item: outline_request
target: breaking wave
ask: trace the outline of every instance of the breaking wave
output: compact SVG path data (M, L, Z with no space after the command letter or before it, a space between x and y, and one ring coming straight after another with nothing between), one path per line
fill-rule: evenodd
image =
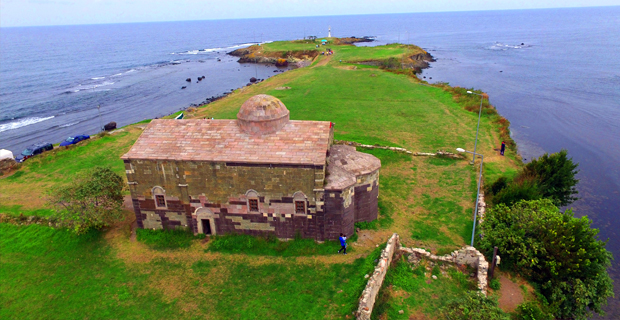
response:
M69 127L79 123L79 121L75 122L74 122L61 125L57 126L60 128Z
M493 50L501 50L503 51L513 49L519 49L528 48L532 46L522 43L519 45L513 45L505 44L498 42L496 42L496 43L486 48L486 49Z
M228 47L223 47L211 48L195 50L189 50L184 52L172 53L170 54L185 55L191 55L206 54L215 52L220 51L234 49L251 46L251 45L260 44L270 43L274 41L266 41L264 42L258 43L254 42L250 43L245 43L232 46Z
M100 87L112 85L116 82L106 81L104 82L99 84L87 85L81 85L81 84L76 87L70 89L64 92L67 93L76 93L81 91L92 90L93 90Z
M26 126L54 118L54 116L49 116L51 117L37 117L21 119L16 121L4 124L0 124L0 132L6 131Z

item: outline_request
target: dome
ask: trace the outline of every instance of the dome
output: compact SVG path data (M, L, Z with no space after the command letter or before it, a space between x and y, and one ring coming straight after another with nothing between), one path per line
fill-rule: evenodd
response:
M237 115L237 119L238 124L243 131L249 134L257 134L259 135L273 133L278 131L288 123L290 112L280 100L270 95L261 94L252 97L243 103Z

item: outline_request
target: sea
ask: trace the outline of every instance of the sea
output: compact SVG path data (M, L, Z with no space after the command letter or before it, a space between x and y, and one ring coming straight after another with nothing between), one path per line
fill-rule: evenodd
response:
M419 76L429 82L446 82L454 86L479 89L489 94L491 103L511 122L511 133L525 162L546 153L567 149L570 157L579 164L579 200L571 205L576 216L588 216L616 258L610 271L616 283L615 299L609 299L608 315L599 319L618 319L620 315L620 78L620 6L579 8L334 16L65 26L0 28L0 149L8 149L17 154L30 144L42 142L57 143L74 134L96 134L104 124L114 121L119 127L146 119L164 116L246 85L252 77L266 79L282 71L273 66L242 64L226 53L252 44L280 40L300 39L311 35L325 38L330 27L333 36L374 36L377 41L371 45L399 42L415 44L427 49L437 60Z

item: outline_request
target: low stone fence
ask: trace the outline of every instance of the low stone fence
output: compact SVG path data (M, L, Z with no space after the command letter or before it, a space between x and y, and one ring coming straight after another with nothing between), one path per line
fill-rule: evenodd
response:
M381 253L381 255L373 273L369 278L366 286L360 298L357 313L357 319L368 320L370 319L377 295L382 286L385 276L394 256L394 254L400 247L399 235L395 233L389 239L385 248Z
M374 145L370 145L349 141L338 140L334 140L335 144L347 145L352 146L370 149L380 149L389 150L397 152L409 154L413 156L441 156L453 158L462 158L458 155L450 152L439 150L435 153L412 152L404 148L397 147L393 147Z
M16 216L3 213L0 213L0 223L4 223L16 225L23 226L34 224L42 225L56 228L60 226L59 222L56 218L52 217L36 216L28 216L20 215Z
M488 287L487 278L489 264L486 260L483 254L473 247L468 246L455 251L450 254L439 256L430 253L423 249L417 248L410 248L402 247L398 250L403 254L409 254L409 261L414 260L426 259L434 261L439 261L447 263L452 263L458 266L467 265L475 269L478 283L478 289L486 296Z

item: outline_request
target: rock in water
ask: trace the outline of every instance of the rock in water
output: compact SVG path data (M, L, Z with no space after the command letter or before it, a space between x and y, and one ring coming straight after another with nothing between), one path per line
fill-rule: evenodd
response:
M104 130L107 131L113 130L116 129L117 125L116 122L109 122L108 124L104 125Z
M191 78L187 78L186 81L187 82L191 82Z
M249 81L252 83L256 82L258 80L254 77L251 77Z

